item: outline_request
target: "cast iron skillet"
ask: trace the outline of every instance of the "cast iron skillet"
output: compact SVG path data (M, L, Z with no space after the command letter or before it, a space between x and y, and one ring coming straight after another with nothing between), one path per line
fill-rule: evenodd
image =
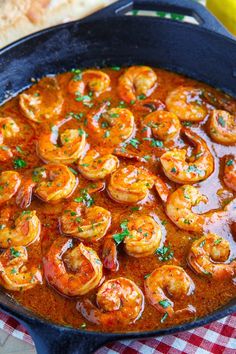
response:
M189 76L197 80L201 80L236 96L236 44L228 33L207 10L200 5L188 0L139 0L135 1L121 0L107 8L81 21L72 22L44 30L23 39L11 45L0 51L0 103L16 94L31 83L31 78L39 78L45 75L69 70L74 67L89 67L97 65L103 66L141 64L163 67ZM38 353L45 354L90 353L107 342L126 338L141 338L164 335L186 330L201 326L230 314L236 311L236 299L209 315L192 322L160 330L137 333L108 333L92 332L60 326L43 319L14 302L10 297L0 291L0 309L20 321L27 329L35 343ZM199 26L153 17L133 17L123 15L128 11L133 9L164 11L185 14L195 17L199 21Z

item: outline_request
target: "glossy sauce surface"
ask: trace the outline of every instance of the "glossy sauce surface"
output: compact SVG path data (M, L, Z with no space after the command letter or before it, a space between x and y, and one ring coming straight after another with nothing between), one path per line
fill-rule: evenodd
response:
M176 309L181 309L190 304L197 310L194 314L163 318L162 314L146 300L144 310L140 318L129 326L120 324L115 328L93 324L85 319L76 309L77 298L70 298L63 296L53 289L43 276L43 284L21 292L9 292L17 301L43 317L63 325L84 328L89 330L116 331L143 331L166 327L188 321L192 321L209 313L225 304L236 295L236 281L231 278L215 279L211 276L205 277L195 273L188 265L187 256L192 242L203 235L179 229L166 215L164 205L154 187L150 190L147 197L140 202L131 204L118 203L109 197L106 188L91 195L95 204L111 211L112 219L108 234L116 233L120 227L120 223L135 212L141 215L150 215L161 226L162 238L159 250L164 246L168 247L167 253L163 256L156 254L143 258L131 257L124 252L122 242L118 247L119 271L112 272L104 268L103 273L106 280L121 277L129 278L144 291L144 278L158 267L168 264L181 266L191 278L195 286L194 294L180 299L173 299ZM136 128L132 136L132 140L128 139L123 150L136 156L143 157L142 161L130 158L119 157L119 166L123 167L128 165L143 166L155 175L160 176L173 192L180 185L170 181L164 174L159 159L163 152L160 147L155 147L148 141L143 141L142 121L149 111L140 109L145 98L141 96L135 104L124 103L117 92L117 85L118 79L124 72L124 68L100 69L109 75L111 80L110 89L98 96L90 95L89 105L77 100L68 91L68 84L75 73L60 74L56 76L61 94L64 100L63 107L57 119L62 119L69 115L74 117L63 126L63 130L67 128L83 129L87 134L87 141L86 150L96 147L103 153L114 153L114 147L105 143L106 137L105 128L103 141L94 139L93 133L88 125L88 114L93 110L97 110L104 101L110 102L110 107L127 107L134 115ZM211 110L215 107L213 102L208 101L206 105L209 113L203 121L199 123L180 122L182 126L186 126L204 139L214 158L214 171L206 180L193 184L209 199L206 204L201 203L192 210L202 213L215 209L221 209L235 197L232 189L227 188L222 179L225 159L229 155L235 155L236 147L232 145L223 145L212 141L209 135L208 121ZM11 116L18 125L21 130L14 139L8 143L12 150L14 156L6 162L1 162L1 171L8 170L16 170L25 178L31 169L45 164L36 154L36 143L41 129L40 124L31 121L25 117L19 106L19 97L15 97L0 108L0 116ZM65 201L53 204L46 203L34 196L29 209L36 210L42 225L40 237L37 241L28 246L29 263L42 265L42 259L46 254L54 240L61 237L61 233L58 220L69 201L81 196L81 191L85 188L93 188L98 182L89 181L78 172L77 163L68 164L75 172L79 182L73 194ZM168 93L181 85L195 87L219 93L205 85L171 72L154 68L157 78L157 86L149 98L151 100L161 100L165 109L165 101ZM231 250L230 259L236 258L236 247L234 230L231 222L225 220L217 225L217 234L230 242ZM16 204L14 197L1 206L1 210L8 206L14 211L12 219L22 211ZM104 238L96 242L83 242L96 251L101 256ZM175 140L175 147L186 147L190 153L192 148L186 138ZM88 298L96 305L97 287L87 294L79 298ZM46 79L42 79L39 84L35 84L28 91L32 93L38 93L38 85L43 92ZM23 166L19 166L19 159L24 160ZM108 185L110 175L103 181Z

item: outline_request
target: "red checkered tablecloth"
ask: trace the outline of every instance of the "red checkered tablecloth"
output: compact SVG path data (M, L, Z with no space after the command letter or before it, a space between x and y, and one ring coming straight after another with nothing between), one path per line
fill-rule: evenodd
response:
M236 314L226 317L209 325L174 335L166 336L144 340L129 340L112 343L98 350L95 354L115 354L119 353L126 354L151 354L155 353L168 354L205 354L209 353L216 354L236 354ZM0 312L0 328L6 331L17 338L33 344L32 339L23 327L14 319Z

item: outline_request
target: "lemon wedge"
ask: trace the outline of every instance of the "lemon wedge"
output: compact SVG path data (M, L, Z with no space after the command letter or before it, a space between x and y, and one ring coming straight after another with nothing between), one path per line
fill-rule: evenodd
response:
M208 9L222 22L229 31L236 35L236 1L234 0L207 0L206 3Z

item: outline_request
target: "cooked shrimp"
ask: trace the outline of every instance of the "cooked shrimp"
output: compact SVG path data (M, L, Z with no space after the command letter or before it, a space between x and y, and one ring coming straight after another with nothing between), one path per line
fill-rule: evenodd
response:
M175 298L180 299L187 296L191 295L194 289L194 284L191 279L182 267L171 265L165 265L155 269L145 280L144 284L145 288L145 294L149 301L159 312L164 313L171 317L177 312L182 312L187 310L192 311L191 307L186 308L175 312L173 303L169 297L165 295L164 291Z
M105 102L97 111L97 109L90 112L88 116L88 127L93 133L93 137L97 139L102 141L102 144L113 146L117 145L125 141L131 137L135 128L134 117L131 111L127 109L123 108L113 108L109 110L106 110L107 103Z
M73 202L68 205L64 211L60 220L61 231L65 234L69 235L73 237L81 239L81 240L96 241L102 238L106 233L111 223L111 213L107 210L103 208L98 206L86 207L83 203L79 203Z
M0 248L7 248L11 246L26 246L35 241L38 237L40 233L41 227L40 221L37 216L35 211L23 211L19 217L15 221L14 227L10 227L6 225L9 221L8 218L4 219L1 216L0 220L1 222L0 237Z
M210 117L209 126L209 132L212 139L217 142L226 145L236 144L236 112L235 114L231 114L226 111L222 110L213 110Z
M98 96L105 91L109 90L110 86L110 79L109 75L99 70L85 70L78 75L78 74L73 77L70 81L68 87L68 91L72 94L79 95L83 96L85 92L85 88L88 87L90 91L92 91L97 96ZM79 80L78 78L79 75Z
M73 245L72 239L64 238L66 237L58 237L53 243L44 259L43 258L44 272L45 276L50 285L63 294L67 296L75 296L84 295L99 285L103 275L102 270L102 264L96 252L92 249L83 245L82 243L72 249Z
M62 164L49 164L34 169L30 178L26 179L19 190L16 200L17 204L22 208L28 207L31 203L32 195L33 193L40 199L46 202L55 203L53 202L58 202L69 197L73 192L77 185L78 180L68 167Z
M13 155L11 150L8 146L4 144L4 140L7 139L15 137L19 131L19 127L18 126L12 118L8 117L3 117L1 118L0 119L0 161L5 161L12 157Z
M90 300L86 299L78 302L76 306L77 310L89 321L96 324L100 324L106 326L110 326L127 325L136 322L141 317L144 307L144 296L140 288L132 281L126 278L120 277L115 279L111 279L105 282L99 289L97 295L97 300L96 300L98 307L93 305Z
M102 154L97 151L98 150L92 149L87 152L87 154L83 157L81 157L78 163L78 169L83 176L88 179L93 180L103 179L104 178L113 172L117 169L119 165L119 161L117 157L111 154Z
M203 275L210 275L215 278L220 279L225 279L226 276L234 276L236 273L236 261L227 264L223 263L229 258L230 252L230 246L228 241L221 237L215 234L210 233L193 242L188 257L188 262L192 269L197 273Z
M20 174L14 171L2 171L0 175L0 205L4 203L13 197L16 193L21 183L21 179Z
M201 194L197 188L190 185L184 185L169 195L166 205L166 212L169 218L181 229L194 232L201 233L206 230L210 230L211 225L221 222L225 219L236 220L235 208L236 200L234 199L222 210L216 210L212 211L202 214L198 214L192 211L191 208L197 205L201 202L207 203L208 199L207 197Z
M12 291L22 291L27 290L33 287L38 284L42 284L42 276L40 270L35 266L27 268L26 264L28 259L28 254L26 248L22 246L18 246L16 247L10 247L4 252L0 255L0 284L5 288Z
M236 191L236 158L234 155L226 160L223 179L226 186L234 191Z
M144 199L148 194L149 189L153 188L154 182L154 177L150 175L150 173L145 169L141 167L137 167L130 165L119 169L112 174L110 180L109 184L107 188L110 196L116 201L121 202L132 203L136 203Z
M151 95L154 90L156 86L157 81L157 77L154 71L150 67L144 66L132 66L119 78L118 87L118 92L122 100L130 104L132 101L136 101L137 97L141 95L145 95L147 97Z
M205 141L196 134L189 129L185 129L182 130L185 136L187 136L190 141L192 141L196 148L193 156L189 158L189 162L186 161L187 157L187 151L184 149L175 149L166 152L160 157L160 161L162 165L165 175L171 180L177 183L185 184L188 183L193 183L204 180L210 176L214 170L214 159Z
M173 113L165 111L160 110L149 114L142 120L142 124L144 127L142 130L145 136L146 137L150 138L152 136L157 139L166 142L172 140L179 135L181 126L178 117Z
M138 258L141 257L145 257L154 254L156 250L159 246L161 241L162 236L161 229L160 225L151 217L147 215L138 215L134 214L127 224L128 234L124 239L124 247L127 254Z
M38 139L37 146L37 152L39 156L44 162L49 163L59 163L68 164L72 163L78 159L82 154L84 150L86 142L86 134L84 130L80 129L67 129L60 134L60 140L61 146L58 146L59 128L66 123L69 119L65 119L54 125L46 132L41 133Z
M156 250L159 246L161 241L162 235L160 225L151 217L147 215L143 215L133 214L130 218L126 220L121 223L121 232L106 237L103 245L103 249L102 256L104 267L112 271L117 271L119 267L119 262L118 262L116 245L114 241L119 244L120 242L124 241L124 246L125 252L129 255L137 258L144 257L154 254Z
M54 118L61 113L64 100L61 91L55 78L46 77L46 78L41 79L37 86L37 90L34 89L33 93L31 93L31 88L28 93L24 93L20 94L19 99L19 103L24 115L29 119L37 123L43 123Z
M188 121L199 122L205 119L208 115L208 111L206 105L202 99L202 89L190 87L179 86L175 89L169 93L166 99L166 103L167 109L171 112L176 114L178 118L182 121Z

